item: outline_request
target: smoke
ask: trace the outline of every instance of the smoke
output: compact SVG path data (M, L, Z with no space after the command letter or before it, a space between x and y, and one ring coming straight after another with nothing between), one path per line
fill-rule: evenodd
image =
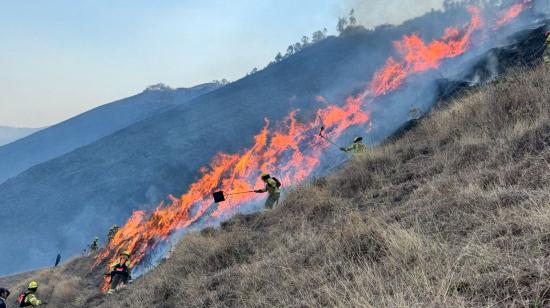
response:
M420 1L416 0L347 0L342 3L340 9L346 15L351 9L355 9L355 15L359 23L368 28L372 28L378 25L385 24L399 25L408 20L422 15L431 10L438 10L443 9L444 0L424 0Z

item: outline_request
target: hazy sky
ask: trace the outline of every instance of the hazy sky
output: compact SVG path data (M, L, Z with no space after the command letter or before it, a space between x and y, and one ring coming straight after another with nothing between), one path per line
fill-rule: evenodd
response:
M442 0L235 0L204 0L200 1L182 0L0 0L0 125L37 127L51 125L99 105L141 92L146 86L160 82L176 87L187 87L217 79L237 80L255 67L264 67L278 51L285 51L288 45L299 40L301 36L326 27L333 34L337 17L346 13L352 7L358 8L361 22L370 26L388 21L396 23L438 5Z

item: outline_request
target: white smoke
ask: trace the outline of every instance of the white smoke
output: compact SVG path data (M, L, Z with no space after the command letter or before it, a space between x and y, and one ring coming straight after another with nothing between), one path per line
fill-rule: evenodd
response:
M342 14L347 14L351 9L355 9L355 16L360 24L368 28L383 24L390 24L397 25L401 24L405 21L422 15L429 11L443 9L444 0L348 0L343 1L339 9Z

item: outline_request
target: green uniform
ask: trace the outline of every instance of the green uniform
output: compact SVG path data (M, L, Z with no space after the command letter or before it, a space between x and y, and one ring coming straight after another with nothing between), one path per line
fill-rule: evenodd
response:
M99 246L98 240L96 238L90 245L90 250L93 252L97 250Z
M275 204L278 203L280 196L280 190L277 186L277 182L271 178L270 178L268 179L267 179L265 188L260 191L264 192L268 192L270 194L269 195L265 203L265 208L268 209L272 209Z
M28 306L38 306L44 304L44 302L38 299L34 293L35 292L29 292L28 295L26 295L24 302Z
M546 39L545 46L546 44L546 48L543 56L545 64L550 65L550 34Z
M111 227L108 233L108 236L109 242L114 238L119 229L120 228L116 225L112 227Z
M347 152L351 152L354 154L358 154L366 151L367 149L366 145L360 142L358 142L354 143L347 148L343 148L340 150Z

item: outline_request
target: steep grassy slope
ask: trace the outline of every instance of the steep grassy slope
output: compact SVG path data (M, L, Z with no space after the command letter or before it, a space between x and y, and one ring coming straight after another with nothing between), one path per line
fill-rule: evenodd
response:
M315 100L317 95L325 95L328 100L341 105L356 86L363 86L394 50L393 41L418 30L426 40L441 36L446 25L461 25L469 20L469 15L463 8L444 12L435 11L398 27L386 26L373 31L358 31L339 37L331 37L257 73L202 96L190 103L146 119L65 155L38 165L0 184L0 210L7 218L3 223L3 228L10 231L0 239L0 246L6 247L0 257L0 274L7 274L47 265L58 252L68 256L77 253L95 236L103 236L113 223L123 224L135 209L151 209L170 194L178 196L184 193L200 174L200 168L208 165L215 154L220 152L235 153L249 147L253 141L253 135L259 133L267 116L274 123L285 117L291 110L300 109L299 120L304 123L314 118L314 111L324 106ZM415 102L428 104L433 103L431 81L407 91L414 92L429 86L428 94L416 94ZM408 105L398 114L393 113L384 130L389 132L407 118ZM39 236L41 241L35 242L31 251L21 244L34 241Z
M51 282L46 286L52 295L51 302L76 307L191 307L341 306L403 307L422 306L543 305L550 299L550 249L550 103L550 73L544 66L533 69L511 72L496 82L465 94L429 116L400 138L353 159L339 171L289 192L283 203L271 212L235 217L220 228L186 236L178 245L169 259L116 295L106 298L87 289L78 294L55 295L61 287ZM82 279L90 286L90 281L73 275L68 279ZM11 278L11 287L23 284ZM68 272L59 274L57 281L61 281Z

